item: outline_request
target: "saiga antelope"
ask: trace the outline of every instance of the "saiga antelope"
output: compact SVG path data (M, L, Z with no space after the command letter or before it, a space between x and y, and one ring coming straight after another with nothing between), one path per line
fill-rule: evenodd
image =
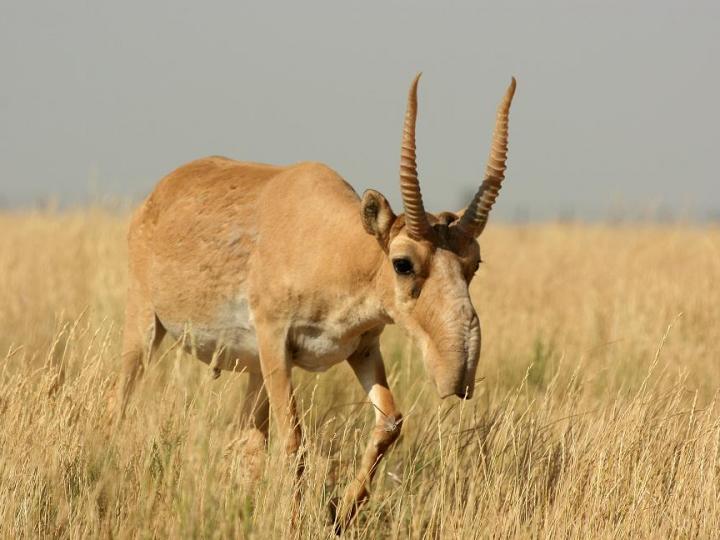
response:
M250 387L242 413L247 422L267 439L269 411L288 452L295 453L302 444L291 382L291 367L320 371L347 360L374 406L377 421L354 481L347 487L335 517L338 529L347 525L368 494L368 486L382 456L399 435L402 418L389 389L378 341L385 324L397 323L416 339L440 396L472 397L481 342L480 323L467 290L481 260L478 242L504 178L507 149L508 114L515 89L514 78L498 108L491 149L483 183L467 207L459 212L425 213L416 166L415 137L418 74L410 87L402 137L400 177L404 214L395 215L383 194L367 189L361 199L337 173L319 162L277 166L213 157L193 161L166 176L133 215L129 231L129 282L123 344L123 371L119 399L121 417L137 376L166 332L179 338L189 329L192 338L185 342L202 361L210 363L216 375L222 370L248 371Z

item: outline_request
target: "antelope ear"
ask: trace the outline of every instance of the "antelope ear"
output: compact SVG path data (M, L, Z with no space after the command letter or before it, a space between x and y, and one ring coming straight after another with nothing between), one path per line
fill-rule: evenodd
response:
M386 247L388 242L389 231L396 217L384 196L380 193L371 189L369 189L364 192L361 203L361 219L366 232L376 237L381 246Z

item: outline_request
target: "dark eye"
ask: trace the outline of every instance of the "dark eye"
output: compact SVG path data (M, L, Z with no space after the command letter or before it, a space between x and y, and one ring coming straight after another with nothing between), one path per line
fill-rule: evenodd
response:
M406 275L413 273L413 266L410 260L405 258L393 259L393 265L394 269L397 274Z

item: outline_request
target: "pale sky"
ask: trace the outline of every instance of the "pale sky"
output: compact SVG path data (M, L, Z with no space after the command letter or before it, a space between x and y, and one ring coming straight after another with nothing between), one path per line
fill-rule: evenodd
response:
M511 136L507 178L494 215L502 219L536 219L563 216L592 219L619 212L720 216L719 140L720 114L720 1L662 1L442 2L378 1L352 2L103 2L99 1L27 2L3 0L0 27L0 199L5 206L28 205L53 196L70 205L98 196L143 197L165 173L194 158L216 153L244 160L283 163L314 159L331 165L360 192L369 186L383 191L399 212L398 172L400 140L407 88L416 71L422 71L418 128L418 163L423 190L429 210L456 209L481 181L497 104L513 74L519 81L510 121Z

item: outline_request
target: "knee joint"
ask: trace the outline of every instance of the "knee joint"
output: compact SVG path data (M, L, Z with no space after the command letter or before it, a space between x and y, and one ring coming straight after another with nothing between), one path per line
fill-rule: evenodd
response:
M376 443L379 449L383 450L393 444L400 434L403 419L401 414L397 413L386 417L377 425L376 434Z

